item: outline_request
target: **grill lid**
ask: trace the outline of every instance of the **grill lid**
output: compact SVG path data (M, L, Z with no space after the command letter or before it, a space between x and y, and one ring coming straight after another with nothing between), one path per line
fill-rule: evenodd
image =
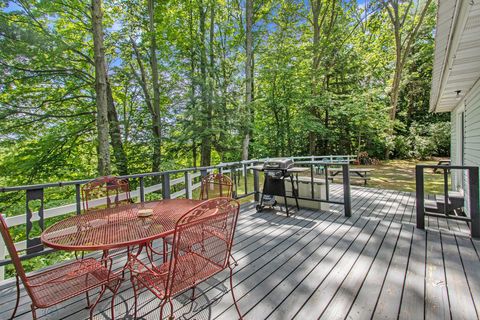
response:
M263 166L263 169L270 169L270 170L274 169L281 170L285 170L289 169L293 167L294 163L292 159L285 158L285 159L280 158L278 159L272 159L265 162Z

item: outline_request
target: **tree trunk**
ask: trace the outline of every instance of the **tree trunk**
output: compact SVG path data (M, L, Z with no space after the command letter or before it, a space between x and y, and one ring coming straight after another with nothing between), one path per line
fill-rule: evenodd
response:
M201 166L209 166L211 159L211 139L210 137L211 133L208 124L208 116L210 107L209 102L209 95L207 73L207 68L206 37L206 9L204 8L203 1L199 1L199 13L200 49L200 67L201 79L200 84L202 107L202 125L201 130L204 130L201 134Z
M162 121L160 105L160 90L158 68L157 53L156 55L157 49L156 34L154 16L154 0L148 0L149 29L150 37L150 61L152 73L153 103L152 105L153 109L152 120L153 140L152 167L152 172L156 172L160 171L161 157L162 133L161 131L162 125Z
M249 147L251 136L252 117L251 116L251 104L253 101L253 34L252 30L253 26L253 0L246 0L246 52L245 75L246 79L245 84L245 113L244 134L242 146L242 160L248 160L249 156Z
M115 162L119 175L128 175L128 162L126 154L124 150L121 132L119 123L118 116L114 102L110 83L107 77L107 102L108 110L109 132L115 160Z
M100 176L109 175L111 171L110 164L109 133L108 113L107 90L107 78L103 39L104 36L102 22L103 15L102 8L102 0L92 0L91 6L92 14L92 29L94 48L95 72L95 86L96 96L97 118L98 160L97 169Z
M311 0L312 24L313 37L312 41L313 51L312 63L311 78L311 86L312 100L310 108L310 112L314 118L318 116L316 111L317 107L318 91L318 71L320 63L320 53L319 55L320 47L320 35L321 27L323 23L323 17L321 22L319 19L322 7L322 0ZM316 149L316 133L312 131L313 132L309 132L309 154L314 156Z

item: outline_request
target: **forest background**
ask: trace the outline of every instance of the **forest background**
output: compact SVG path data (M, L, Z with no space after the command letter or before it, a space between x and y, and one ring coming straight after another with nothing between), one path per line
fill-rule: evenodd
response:
M435 31L436 3L431 0L172 0L93 0L89 2L78 0L2 0L0 8L0 185L15 185L94 177L100 175L151 172L263 157L368 153L375 158L427 158L433 156L449 156L449 115L428 113Z

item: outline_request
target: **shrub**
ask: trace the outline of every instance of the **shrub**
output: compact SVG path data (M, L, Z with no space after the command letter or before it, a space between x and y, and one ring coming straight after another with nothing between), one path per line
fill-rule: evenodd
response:
M440 156L449 156L450 152L451 125L449 122L439 122L437 123L433 123L429 125L428 129L428 133L432 140L435 145L435 155Z
M411 155L412 147L411 141L408 136L404 136L400 135L395 137L395 157L397 158L404 159L411 158L412 154Z

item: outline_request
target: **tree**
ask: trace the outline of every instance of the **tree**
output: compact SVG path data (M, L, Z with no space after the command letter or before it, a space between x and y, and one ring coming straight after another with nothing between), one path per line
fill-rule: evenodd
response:
M390 109L389 113L392 126L390 130L390 134L394 134L394 124L396 117L402 78L406 62L421 26L423 22L432 0L426 0L422 8L421 1L409 0L410 1L391 0L385 0L383 4L388 14L393 31L395 47L395 66L392 81L392 86L390 92ZM386 157L388 158L389 152L387 148Z
M253 0L246 0L245 11L246 20L245 45L245 54L246 58L245 65L245 117L246 121L243 135L244 134L242 146L242 160L248 160L250 139L251 139L251 108L252 108L251 104L254 100L253 91L254 78L253 67L253 61L254 57L253 52L253 14L254 16L253 7Z
M108 110L107 85L107 78L104 47L102 17L103 17L102 6L102 0L92 0L92 30L94 46L95 72L95 84L97 115L97 128L98 174L101 175L109 175L111 171L110 164L109 133Z

